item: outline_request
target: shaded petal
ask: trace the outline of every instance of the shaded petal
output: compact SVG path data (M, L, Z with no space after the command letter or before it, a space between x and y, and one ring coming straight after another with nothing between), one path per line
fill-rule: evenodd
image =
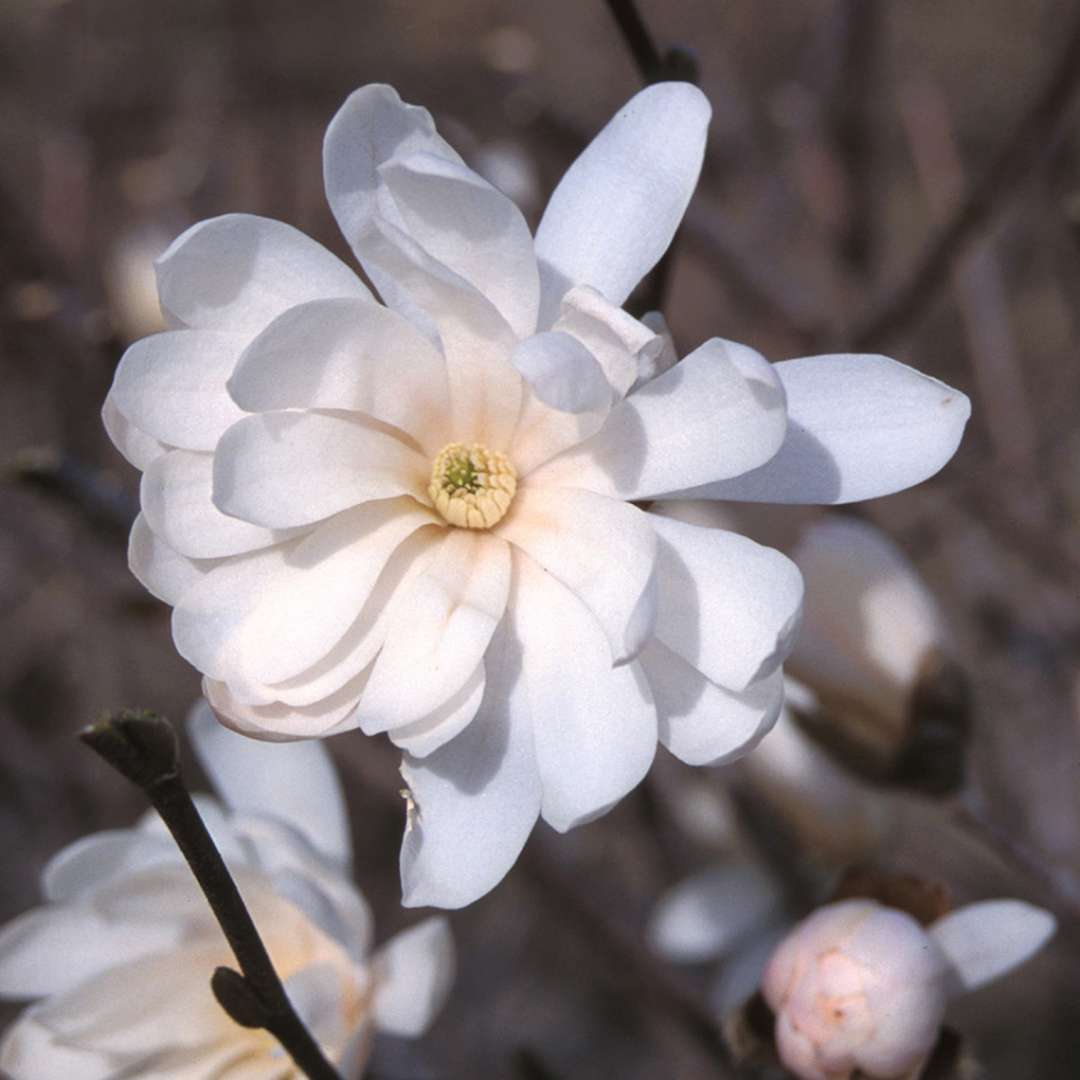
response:
M512 602L514 625L522 647L522 671L533 722L533 736L543 792L541 812L545 821L561 832L601 816L641 781L653 761L657 738L656 712L644 676L635 663L613 668L609 646L597 621L573 594L527 557L515 553L517 587Z
M786 423L784 392L773 367L751 348L713 338L613 409L605 425L595 436L537 470L532 479L538 485L579 487L628 499L661 496L710 479L736 476L767 461L782 446Z
M388 617L383 647L376 661L358 709L361 730L370 735L422 720L460 691L477 669L506 607L510 586L510 550L506 543L487 533L464 529L447 529L429 566L394 600L394 610Z
M433 345L401 316L379 305L361 299L314 300L281 313L244 351L229 382L229 392L242 408L255 413L291 408L347 410L361 412L400 429L416 439L430 455L438 452L449 440L446 430L448 391L445 360Z
M215 462L214 455L183 450L172 450L152 462L143 475L140 490L142 513L149 527L175 551L190 558L201 559L219 558L266 548L295 535L295 531L273 530L224 514L211 499Z
M797 567L785 555L731 532L691 525L654 514L650 517L660 539L657 566L659 599L655 633L658 639L717 684L739 693L777 669L791 650L801 614L803 582Z
M423 758L443 745L462 731L472 721L479 709L485 692L486 676L484 664L481 662L459 690L430 714L406 725L392 729L388 735L394 744L415 758Z
M455 975L455 951L448 921L441 917L431 917L399 933L377 951L373 958L375 983L374 1012L377 1029L402 1037L416 1037L423 1033L444 1004Z
M325 745L315 742L275 745L243 738L222 726L204 701L198 702L187 716L187 732L201 765L229 810L262 813L290 824L318 850L344 867L351 862L351 847L345 803L337 774Z
M197 223L177 238L155 263L162 309L185 326L254 335L285 309L314 299L346 296L370 299L370 293L354 272L329 251L293 227L271 219L245 214L228 214Z
M541 797L529 713L520 676L521 662L520 650L504 619L486 656L487 686L479 714L459 736L421 761L406 754L400 771L410 793L409 812L401 852L401 872L404 906L464 907L486 893L500 881L515 862L538 817Z
M85 836L64 848L50 859L42 873L42 887L46 899L52 902L68 902L82 898L107 881L163 864L175 863L182 857L172 837L140 830L124 829L103 831Z
M537 468L564 451L580 444L600 430L606 421L613 403L611 397L599 408L585 413L571 413L554 409L540 401L526 385L523 389L523 404L509 455L515 466L520 480L528 476Z
M32 1008L24 1011L6 1032L0 1050L0 1069L13 1080L38 1080L42 1077L77 1077L81 1080L112 1080L116 1075L116 1063L106 1055L94 1050L65 1045L36 1016L37 1010Z
M785 503L839 504L884 496L922 482L940 470L955 453L971 410L968 397L933 378L881 355L838 355L803 358L779 363L774 366L787 394L789 425L784 445L772 460L752 472L686 493L690 497Z
M355 417L285 411L264 413L246 418L229 429L219 443L213 466L213 501L223 513L274 528L307 525L368 501L410 494L425 502L430 465L422 456L399 439Z
M565 174L549 201L536 235L536 252L541 264L542 326L552 322L560 298L572 284L592 285L614 304L620 305L668 248L696 185L701 168L711 110L705 95L688 83L664 82L649 87L635 95L593 140Z
M224 430L244 415L226 391L226 382L247 342L246 336L212 331L179 330L155 334L137 341L127 349L117 369L110 394L117 408L143 431L164 443L191 450L212 451Z
M582 490L535 487L530 484L519 488L510 512L492 531L514 545L569 588L597 619L610 642L610 659L619 664L635 656L652 632L655 611L655 594L651 586L658 544L648 516L633 505Z
M660 741L676 757L690 765L723 765L749 752L770 732L779 717L784 700L782 675L779 669L750 685L742 692L731 691L710 681L690 663L654 638L643 650L639 659L656 701Z
M146 469L154 460L168 452L169 447L139 429L121 413L110 391L102 407L102 421L106 432L116 448L127 461L141 471Z
M156 535L148 524L144 515L140 513L133 524L128 544L128 565L133 574L152 595L170 605L175 605L189 588L199 581L216 563L203 560L193 560L177 552Z
M510 358L513 365L526 381L538 399L552 409L572 413L592 412L610 406L612 393L604 372L591 352L579 341L567 333L548 331L526 338L515 347Z

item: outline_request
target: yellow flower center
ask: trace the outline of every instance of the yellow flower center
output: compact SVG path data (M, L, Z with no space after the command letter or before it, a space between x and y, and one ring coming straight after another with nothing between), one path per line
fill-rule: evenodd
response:
M447 522L454 526L477 529L490 528L499 522L509 509L517 488L517 476L514 467L503 453L490 450L481 444L451 443L442 449L434 460L428 492L438 511Z

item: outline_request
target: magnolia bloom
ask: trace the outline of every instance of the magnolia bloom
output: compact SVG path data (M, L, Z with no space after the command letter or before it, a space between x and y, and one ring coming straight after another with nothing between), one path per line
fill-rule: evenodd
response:
M136 828L91 834L58 853L44 869L46 905L24 914L0 930L0 995L12 998L38 998L11 1027L0 1046L0 1069L15 1080L63 1077L100 1080L121 1076L149 1080L299 1079L301 1075L269 1033L237 1026L214 1000L209 980L217 965L235 966L234 958L189 870L157 815L149 815ZM328 1056L350 1080L361 1074L375 1028L408 1037L420 1033L441 1005L453 975L453 949L445 919L431 918L406 930L372 953L371 911L349 879L350 848L344 809L336 775L324 748L314 743L284 747L254 744L227 731L201 705L193 715L189 730L225 805L201 799L201 811L240 888L296 1010Z
M642 779L660 742L689 763L728 761L761 737L780 711L782 666L800 616L802 579L789 559L733 533L696 528L639 506L676 495L789 502L844 502L893 492L933 475L955 451L970 408L964 395L881 356L814 357L772 365L750 348L714 338L677 363L666 334L625 314L620 305L667 248L698 179L710 111L704 95L686 83L648 87L615 116L558 184L534 238L515 204L465 165L422 111L383 85L356 90L328 127L323 155L327 197L343 233L382 302L336 257L284 224L237 214L200 223L178 238L157 263L159 296L173 330L136 343L123 358L103 414L115 443L144 473L129 562L141 582L172 606L177 649L205 675L205 694L224 724L264 739L320 737L353 728L387 734L403 751L410 812L401 858L404 903L460 907L492 888L512 865L539 816L560 831L600 816Z

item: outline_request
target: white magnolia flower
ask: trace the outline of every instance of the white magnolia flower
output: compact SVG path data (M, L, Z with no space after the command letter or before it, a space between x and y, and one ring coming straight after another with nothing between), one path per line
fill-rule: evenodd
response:
M515 205L466 166L436 132L430 116L383 86L366 86L350 97L328 128L323 162L330 208L383 303L340 260L283 223L235 214L200 223L181 236L157 263L160 300L175 329L134 344L122 361L103 416L116 445L143 471L142 508L129 548L133 571L154 594L174 606L173 633L179 651L203 673L210 704L226 724L266 739L322 736L357 727L402 746L412 809L401 857L405 904L465 905L494 886L513 863L539 816L560 831L602 815L642 779L660 742L691 763L725 761L762 736L779 713L781 668L799 618L802 579L787 558L732 533L701 529L648 513L638 503L676 495L789 502L841 502L894 492L934 474L954 452L970 409L964 395L880 356L814 357L773 365L748 348L714 338L671 367L668 341L619 307L668 246L698 179L710 110L702 94L688 84L664 83L637 94L588 147L557 187L534 239Z
M288 1080L301 1075L269 1034L234 1024L213 998L209 980L217 965L235 966L234 958L189 870L155 813L134 828L91 834L58 853L44 869L46 905L22 915L0 930L0 996L37 999L11 1027L0 1046L0 1069L14 1080L69 1077L81 1080L207 1080ZM314 743L287 746L258 745L227 732L203 705L194 712L189 730L227 809L212 799L201 800L201 811L240 888L294 1006L324 1050L348 1079L360 1076L375 1028L406 1036L418 1035L441 1005L453 976L453 948L445 919L432 917L406 930L372 953L371 911L348 877L351 850L338 780L324 748Z

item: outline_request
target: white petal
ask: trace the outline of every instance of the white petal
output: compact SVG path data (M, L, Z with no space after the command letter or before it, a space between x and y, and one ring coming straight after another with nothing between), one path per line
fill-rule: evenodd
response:
M668 248L699 178L711 109L703 93L687 83L658 83L638 93L623 107L570 167L554 192L536 234L536 251L540 260L543 295L541 326L552 320L560 297L571 285L585 284L595 287L611 302L620 305Z
M221 798L231 810L262 813L293 825L319 851L345 866L351 861L351 847L345 804L338 777L325 745L312 741L279 745L244 738L223 727L203 700L196 704L187 717L187 731L201 765Z
M167 452L169 447L139 429L120 412L111 391L103 404L102 413L103 425L111 441L124 458L139 470L145 470L154 460Z
M774 455L783 442L786 422L784 393L772 365L747 347L714 338L614 408L600 433L539 469L532 479L549 486L576 486L632 500L663 495L712 479L735 476L760 465Z
M213 501L223 513L274 528L307 525L367 501L411 494L424 500L431 466L420 454L395 437L355 417L284 411L264 413L246 418L229 429L219 443L213 466Z
M466 529L448 529L430 565L396 599L387 623L384 645L376 661L359 706L360 728L368 735L420 721L457 694L474 673L505 610L510 586L510 550L506 543L485 533Z
M660 741L676 757L690 765L723 765L749 752L769 733L779 717L784 698L782 673L778 670L751 684L742 692L731 691L710 681L688 662L654 638L643 650L639 659L656 701Z
M929 932L944 952L965 990L977 989L1027 960L1045 944L1056 930L1056 919L1049 912L1019 900L995 900L967 905L945 916L933 924Z
M539 296L539 277L531 233L519 209L506 196L466 166L437 153L422 151L404 156L399 154L377 170L393 199L405 230L428 254L475 287L497 308L518 336L525 337L536 331Z
M571 288L562 299L558 319L552 329L568 333L585 345L596 358L617 397L624 397L638 378L640 365L654 363L666 348L667 342L620 307L610 302L592 287L584 285Z
M542 817L561 833L602 815L638 784L652 763L657 741L656 713L644 676L634 662L613 668L609 646L598 623L570 591L526 557L515 552L516 590L511 602L515 630L522 645L522 674L533 718L533 735L543 791Z
M344 296L370 298L370 293L354 272L329 251L288 224L252 215L230 214L197 223L177 238L155 263L162 309L185 326L253 335L288 308L314 299Z
M116 1063L107 1056L94 1050L65 1045L44 1025L38 1021L35 1008L24 1011L6 1032L0 1050L0 1069L12 1080L39 1080L43 1077L76 1077L80 1080L112 1080L116 1075Z
M659 604L655 632L658 639L719 685L740 692L777 669L791 650L801 614L803 583L797 567L784 555L734 533L691 525L657 515L650 516L660 540L657 563Z
M779 363L774 366L787 394L789 425L785 444L771 461L752 472L686 493L690 497L785 503L836 504L884 496L917 484L938 472L955 453L971 410L967 396L916 370L879 355L840 355L803 358Z
M472 721L479 709L485 690L486 678L484 665L481 661L459 691L426 716L406 725L392 729L389 737L396 746L418 759L425 757L457 735Z
M664 895L650 919L648 935L652 947L662 955L677 962L692 963L720 957L744 943L748 935L768 923L782 906L783 898L780 888L770 875L754 862L733 860L710 868L685 880Z
M324 523L304 539L216 567L182 597L173 614L173 638L180 653L202 673L227 681L237 674L262 683L280 682L300 674L324 657L346 632L369 597L388 558L409 535L435 520L433 513L405 498L367 503Z
M655 612L655 595L650 585L656 560L657 541L648 516L630 504L582 490L535 487L530 484L519 488L509 515L492 530L517 547L569 588L593 612L608 638L613 662L620 663L634 657L651 634Z
M175 551L190 558L203 559L218 558L265 548L287 539L293 532L276 531L229 516L217 508L211 498L214 467L214 455L183 450L173 450L151 462L142 478L140 493L142 512L149 527Z
M229 391L240 407L255 413L289 408L350 410L360 412L407 432L432 455L447 443L448 386L444 359L431 343L399 314L362 299L314 300L282 313L246 348L229 382Z
M174 550L152 531L141 512L133 524L129 539L128 552L128 565L133 574L150 593L167 604L175 605L187 590L202 578L214 564L201 560L192 560Z
M64 848L50 859L42 873L42 886L45 898L53 903L78 900L107 881L159 865L175 863L182 857L172 837L135 829L103 831L85 836Z
M610 405L612 392L604 372L591 352L579 341L567 333L548 331L527 338L518 344L511 355L511 363L528 383L539 400L553 409L571 413L591 412Z
M662 313L658 311L650 311L642 315L641 324L657 336L649 344L637 353L638 373L631 392L665 372L679 361L672 334Z
M164 443L191 450L213 450L221 434L244 414L226 392L226 383L247 341L244 335L211 331L180 330L155 334L136 342L125 352L116 371L111 394L117 408L143 431Z
M534 470L564 451L576 446L597 433L607 420L613 401L611 397L599 408L585 413L573 413L561 411L544 404L526 385L523 389L523 402L509 455L518 473L519 481L530 475Z
M379 1030L402 1037L416 1037L423 1033L444 1003L454 978L455 970L454 945L447 920L442 917L431 917L399 933L377 951L373 959L376 988L374 1002L375 1021Z
M456 909L473 902L496 885L515 862L538 817L541 796L529 715L520 678L521 653L504 621L486 654L487 690L478 716L458 737L421 761L406 755L400 770L410 793L410 809L401 851L402 903L408 907L430 905Z

